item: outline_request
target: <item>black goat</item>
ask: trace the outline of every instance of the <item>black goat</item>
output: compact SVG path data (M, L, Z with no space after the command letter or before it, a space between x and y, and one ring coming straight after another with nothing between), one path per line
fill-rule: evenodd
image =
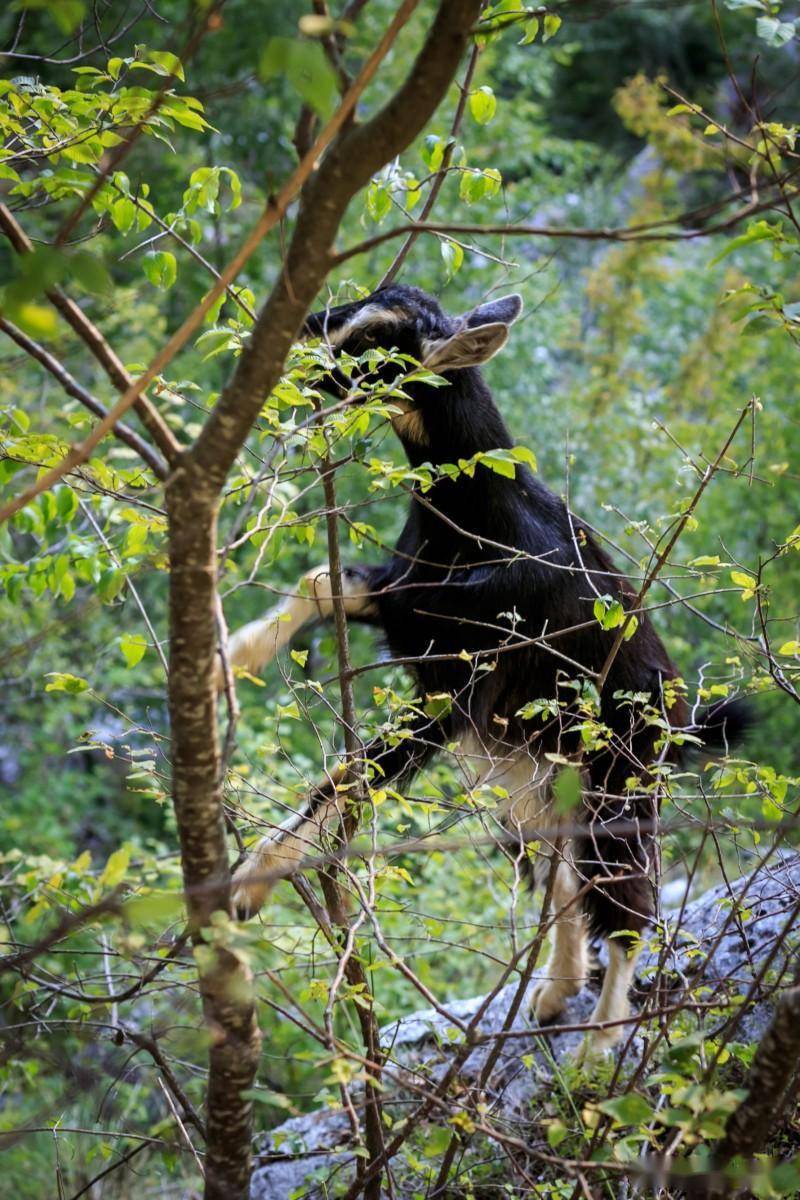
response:
M382 781L410 777L443 745L455 742L473 786L490 781L506 790L501 821L518 842L540 841L536 879L553 864L555 928L548 972L534 995L534 1013L540 1020L552 1019L580 988L588 968L587 929L608 940L609 965L593 1020L617 1023L595 1035L595 1045L611 1046L622 1034L634 964L633 945L652 914L651 871L658 809L657 763L673 754L668 730L685 726L687 714L669 657L645 614L607 668L615 633L604 629L593 613L594 602L604 595L630 609L635 593L576 518L521 462L510 479L474 462L472 469L440 474L428 492L415 491L394 555L380 566L345 571L343 585L347 614L380 626L393 656L411 661L421 694L448 694L448 711L438 719L420 717L405 740L367 746L364 759L375 765ZM393 423L411 463L452 464L514 443L477 368L502 348L523 304L517 295L483 304L458 320L445 315L436 300L414 287L391 285L368 298L309 316L304 332L354 356L373 345L409 354L448 381L444 388L419 381L406 383ZM259 844L235 876L235 899L241 913L260 908L270 882L299 870L303 859L319 854L321 832L338 812L334 778L314 791L295 822ZM230 641L231 662L257 672L304 622L332 613L328 565L308 573L282 608L239 630ZM572 762L572 791L582 791L577 809L554 783L567 760Z

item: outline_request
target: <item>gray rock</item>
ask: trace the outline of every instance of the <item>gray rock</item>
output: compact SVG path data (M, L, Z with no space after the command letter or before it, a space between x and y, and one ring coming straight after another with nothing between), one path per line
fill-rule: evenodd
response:
M657 973L666 992L689 981L745 995L754 987L754 1002L734 1032L737 1041L757 1039L771 1018L770 996L784 981L797 955L796 909L800 904L800 854L776 854L751 874L717 886L695 900L664 914L667 950L650 947L641 955L636 986L642 995L652 986ZM251 1186L251 1200L286 1200L295 1195L314 1199L331 1196L331 1181L338 1176L351 1180L354 1167L352 1130L343 1110L325 1110L286 1121L264 1138ZM533 1031L527 996L509 1028L520 1036L504 1039L484 1096L494 1120L500 1117L518 1131L523 1131L534 1102L546 1103L554 1066L577 1049L581 1032L543 1033ZM447 1069L463 1037L456 1023L432 1008L405 1017L382 1028L382 1045L390 1060L385 1076L387 1110L397 1117L408 1111L408 1099L415 1097L414 1082L435 1082ZM477 1026L482 1034L502 1031L516 988L511 983L490 1001ZM596 1000L597 980L567 1004L560 1026L586 1023ZM494 1043L476 1045L458 1073L459 1084L465 1088L477 1081ZM485 996L450 1002L446 1010L454 1020L469 1023L484 1002Z

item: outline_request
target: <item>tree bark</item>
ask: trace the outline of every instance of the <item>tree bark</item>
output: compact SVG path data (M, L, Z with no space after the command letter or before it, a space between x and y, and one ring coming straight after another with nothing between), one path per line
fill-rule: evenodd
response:
M210 1038L206 1118L206 1200L244 1200L248 1193L251 1163L252 1104L241 1095L254 1081L260 1055L260 1031L257 1024L251 970L236 952L218 943L209 944L205 935L215 912L231 916L230 875L223 817L213 669L216 646L216 532L217 496L187 457L167 486L170 551L170 660L169 703L172 756L172 784L190 926L194 940L205 1024Z
M751 1159L763 1150L781 1115L792 1080L800 1067L800 971L793 986L780 996L771 1022L760 1041L747 1077L747 1096L728 1120L724 1136L714 1156L722 1167L736 1157Z

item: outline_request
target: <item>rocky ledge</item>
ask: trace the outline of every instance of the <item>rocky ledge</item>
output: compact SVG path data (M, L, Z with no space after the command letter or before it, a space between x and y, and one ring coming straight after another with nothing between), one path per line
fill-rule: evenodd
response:
M776 991L789 984L799 946L793 919L800 900L800 853L768 857L750 874L712 888L697 899L666 912L661 949L643 952L638 966L636 991L641 1002L658 980L660 997L667 999L688 982L706 985L716 997L733 993L749 998L734 1035L739 1042L757 1040L771 1018ZM461 1095L481 1078L488 1054L497 1054L482 1093L493 1123L502 1122L505 1132L524 1137L531 1124L531 1115L545 1101L559 1063L578 1048L583 1033L563 1028L585 1024L595 1004L598 980L593 980L578 996L569 1001L557 1030L536 1027L524 1002L510 1024L507 1018L517 988L513 984L500 990L489 1002L476 1028L483 1036L460 1067L448 1095L457 1087ZM251 1200L280 1200L330 1197L333 1178L341 1185L353 1177L355 1162L350 1121L343 1109L326 1109L286 1121L264 1136L252 1181ZM393 1120L401 1120L419 1099L419 1085L429 1088L449 1070L462 1038L452 1018L467 1024L487 1001L485 996L447 1003L448 1016L433 1009L413 1013L381 1029L381 1045L388 1057L384 1078L386 1108ZM447 1120L446 1105L429 1114L428 1121ZM636 1044L626 1048L631 1064L636 1058ZM492 1036L503 1033L499 1051Z

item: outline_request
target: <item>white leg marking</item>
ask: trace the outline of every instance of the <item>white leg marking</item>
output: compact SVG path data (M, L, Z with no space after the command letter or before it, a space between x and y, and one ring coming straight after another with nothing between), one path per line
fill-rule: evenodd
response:
M318 618L331 616L332 609L332 591L329 565L324 564L306 572L294 589L297 594L288 597L264 616L249 623L234 633L229 639L228 654L231 665L242 667L251 675L260 672L306 623ZM371 603L365 581L353 573L343 573L343 593L347 614L356 615L368 611ZM224 689L224 680L221 662L217 661L215 680L218 692Z
M508 831L525 843L538 838L544 843L543 858L549 853L559 855L553 887L551 912L554 920L551 954L545 969L545 976L534 989L531 1004L536 1020L549 1021L560 1013L567 998L578 993L586 980L589 965L588 942L584 916L575 899L580 887L580 881L571 862L569 839L564 838L561 850L557 849L559 818L553 813L551 786L554 770L550 763L537 761L528 751L496 745L484 746L473 736L464 739L460 749L460 761L469 786L501 785L509 795L500 804L499 816ZM549 869L549 863L544 870L545 877Z
M589 967L588 944L584 916L579 905L574 902L579 889L579 878L569 861L562 861L557 866L552 895L552 910L554 922L552 950L545 968L545 976L534 989L531 1005L536 1021L543 1022L551 1020L561 1012L567 998L577 994L585 983Z
M606 943L608 954L608 963L600 996L591 1017L591 1022L624 1021L630 1014L629 992L634 979L638 951L629 952L618 939L608 939ZM587 1034L582 1051L583 1058L609 1052L629 1031L629 1026L618 1024L604 1030L598 1030Z

